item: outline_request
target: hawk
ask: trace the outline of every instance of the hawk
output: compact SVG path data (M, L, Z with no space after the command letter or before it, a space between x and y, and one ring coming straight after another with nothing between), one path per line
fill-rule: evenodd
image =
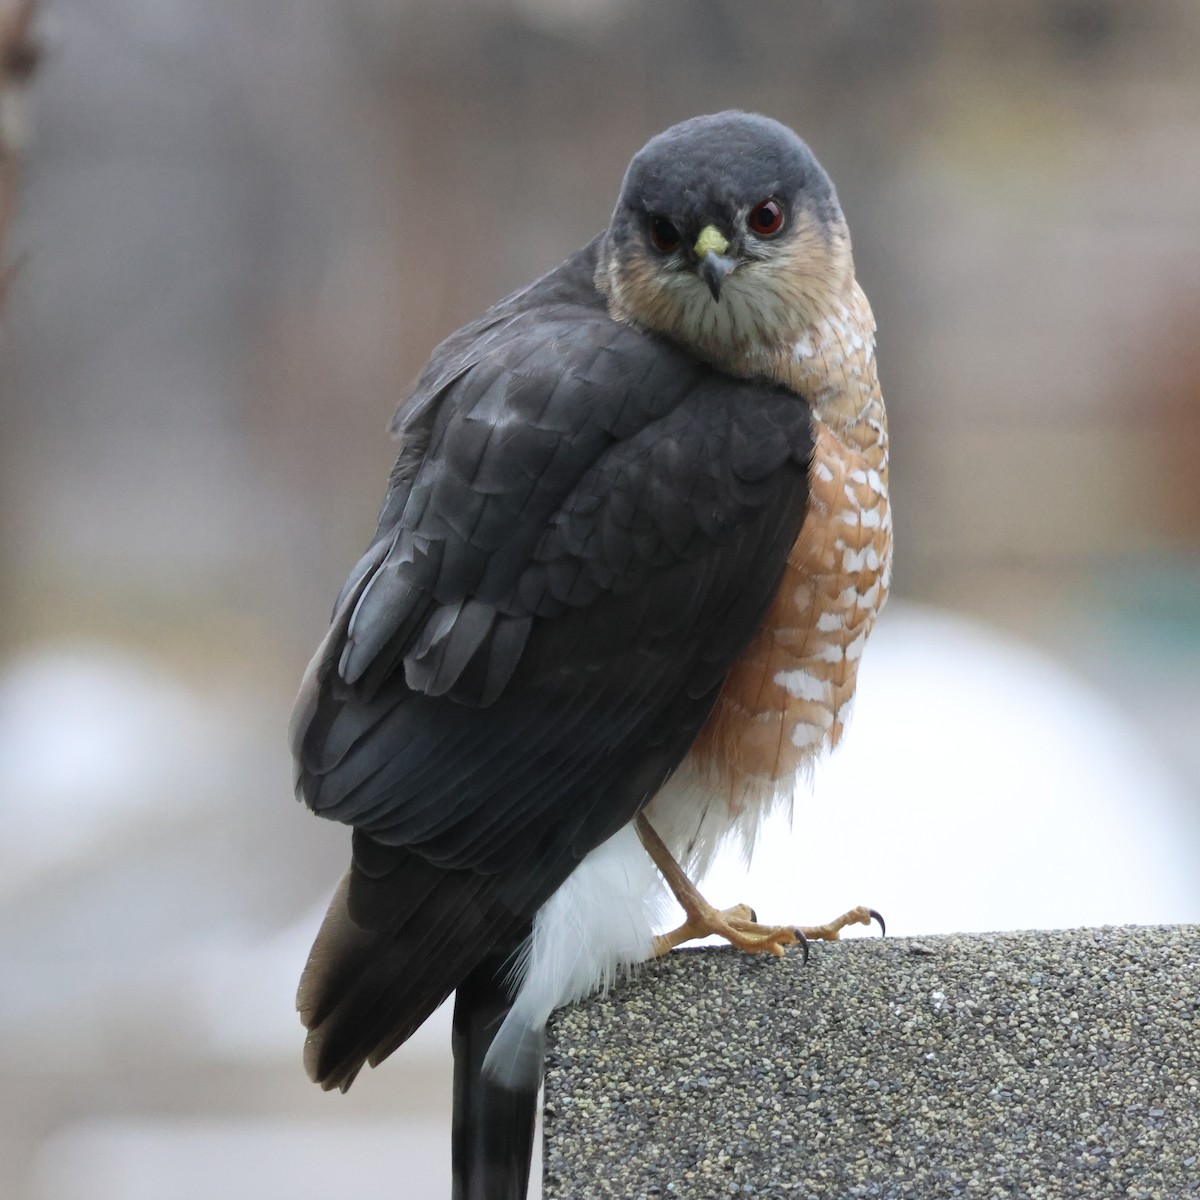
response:
M875 915L859 908L816 930L760 926L746 907L716 912L690 883L728 836L752 841L763 814L791 796L797 774L840 738L865 641L887 592L891 554L886 415L875 370L873 313L855 278L848 231L832 184L804 142L785 126L762 116L730 111L686 121L653 138L630 162L609 227L555 270L497 304L440 345L392 422L401 444L372 543L352 572L300 690L291 730L298 794L315 813L352 825L352 861L316 939L298 991L309 1075L324 1088L347 1088L365 1063L378 1065L455 990L454 1195L463 1200L524 1196L548 1014L681 941L716 932L747 951L771 951ZM684 907L686 924L656 937L657 866Z

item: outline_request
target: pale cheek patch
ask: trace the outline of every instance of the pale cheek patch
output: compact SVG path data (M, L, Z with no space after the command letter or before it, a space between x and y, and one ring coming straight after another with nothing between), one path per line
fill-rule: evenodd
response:
M664 334L736 376L764 375L763 360L777 358L782 347L797 361L817 358L822 353L812 329L826 339L835 331L851 349L862 353L870 335L854 331L855 310L836 300L854 280L848 235L843 222L826 229L806 215L789 237L773 247L770 257L742 263L724 281L719 302L714 300L704 282L692 271L675 269L637 249L621 259L612 251L597 271L613 317ZM834 311L833 326L820 315Z

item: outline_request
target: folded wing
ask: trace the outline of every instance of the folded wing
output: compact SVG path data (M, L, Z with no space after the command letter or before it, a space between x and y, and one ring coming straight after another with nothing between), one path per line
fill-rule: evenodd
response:
M348 582L329 633L306 678L293 723L298 793L316 812L355 826L354 865L326 920L301 986L301 1012L310 1028L309 1067L326 1086L347 1085L363 1062L385 1057L485 957L521 941L535 912L589 850L633 817L680 761L709 714L721 684L772 598L806 509L812 419L805 403L787 391L724 377L669 345L611 321L596 305L538 304L535 292L527 308L490 325L483 351L459 348L456 369L427 372L436 395L415 396L401 458L375 540Z

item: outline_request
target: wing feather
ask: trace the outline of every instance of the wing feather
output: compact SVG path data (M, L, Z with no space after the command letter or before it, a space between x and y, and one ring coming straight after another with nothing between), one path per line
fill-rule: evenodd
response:
M723 376L669 344L610 320L594 294L586 252L571 279L550 277L443 347L396 422L406 439L372 547L344 591L330 631L307 675L291 730L301 796L317 813L355 825L354 865L318 939L301 988L301 1009L310 1030L309 1069L328 1086L346 1086L363 1063L384 1057L487 955L519 942L537 909L588 851L630 819L676 767L704 723L726 674L767 609L806 511L812 416L802 400L777 388Z

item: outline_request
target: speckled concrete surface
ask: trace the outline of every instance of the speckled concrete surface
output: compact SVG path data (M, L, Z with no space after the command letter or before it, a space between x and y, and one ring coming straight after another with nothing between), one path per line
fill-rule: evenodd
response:
M796 950L780 961L722 949L676 952L609 996L560 1012L553 1025L545 1097L544 1200L662 1197L841 1200L847 1197L1007 1197L1085 1200L1200 1197L1200 926L851 941L814 947L807 967Z

